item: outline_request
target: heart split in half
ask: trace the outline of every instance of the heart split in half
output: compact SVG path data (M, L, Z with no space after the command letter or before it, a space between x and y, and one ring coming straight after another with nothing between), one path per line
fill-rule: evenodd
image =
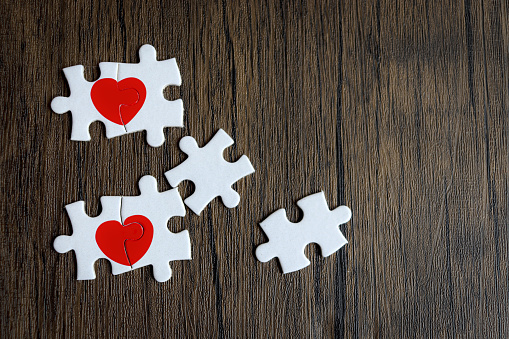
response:
M98 79L94 84L90 93L93 104L100 114L110 121L119 125L126 125L135 117L143 105L146 98L146 88L142 81L136 78L130 77L117 82L115 79L109 78Z
M134 215L125 219L124 225L115 220L106 221L99 226L96 232L95 238L98 245L101 250L109 259L122 265L131 266L141 259L148 250L152 242L153 236L153 226L149 219L141 215Z

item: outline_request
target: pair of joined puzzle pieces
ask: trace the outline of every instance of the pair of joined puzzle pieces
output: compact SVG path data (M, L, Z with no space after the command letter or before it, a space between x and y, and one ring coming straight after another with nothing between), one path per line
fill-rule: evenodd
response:
M52 100L51 107L54 112L61 114L71 111L73 122L71 134L71 140L86 141L90 140L89 125L95 121L100 121L105 125L107 139L133 132L146 130L148 144L154 147L162 145L165 141L164 132L164 127L183 127L183 103L181 99L170 101L166 100L163 95L163 89L170 85L181 86L181 80L180 73L175 59L157 61L155 48L150 45L143 45L139 51L140 63L125 63L103 62L99 63L101 74L98 80L89 83L84 77L84 68L81 64L65 68L64 72L70 88L71 93L69 97L57 97Z
M188 230L176 234L169 231L167 227L168 220L175 216L185 216L185 208L176 188L165 192L158 192L156 179L151 176L145 176L139 181L140 196L131 197L109 196L101 197L102 212L99 216L92 218L87 215L84 209L84 202L80 201L67 205L66 209L72 224L73 232L71 236L63 235L56 238L54 242L54 247L57 252L62 253L74 250L77 262L77 280L95 279L94 263L98 259L104 258L110 261L114 276L147 265L152 265L155 279L160 282L168 280L171 276L170 261L191 259L191 248Z
M183 231L177 234L171 233L167 227L168 220L175 216L186 216L185 207L176 188L165 192L158 192L156 179L150 176L144 176L139 183L141 195L137 197L101 197L103 212L98 217L90 218L85 214L83 200L67 205L66 209L72 223L73 231L72 236L58 236L54 243L54 247L60 254L74 249L77 259L79 280L95 278L94 264L97 259L104 258L111 262L113 274L120 274L130 270L149 265L153 266L154 276L157 281L167 281L171 276L170 261L191 259L191 249L188 231ZM226 162L222 156L225 148L233 144L233 140L221 128L205 147L200 148L193 137L183 137L180 142L180 147L189 156L184 162L165 173L170 183L174 187L184 180L192 180L195 186L195 192L185 200L185 204L198 215L214 198L219 196L227 208L232 208L238 205L240 197L231 186L240 179L254 172L253 166L245 155L234 163Z

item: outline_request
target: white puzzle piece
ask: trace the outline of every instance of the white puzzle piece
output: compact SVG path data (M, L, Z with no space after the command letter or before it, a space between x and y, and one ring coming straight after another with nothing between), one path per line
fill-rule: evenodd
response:
M147 131L147 142L154 147L164 144L164 127L183 127L183 103L181 99L169 101L164 98L163 89L170 85L181 86L181 79L178 67L175 59L157 61L155 48L150 45L143 45L139 51L140 63L129 64L123 63L104 62L100 63L101 77L93 82L87 81L84 77L82 64L63 69L71 91L70 97L57 97L52 100L51 107L54 112L61 114L71 111L73 127L72 125L71 140L84 141L90 141L89 127L92 122L99 121L105 125L107 139L124 134L143 130ZM114 84L105 80L112 79Z
M52 100L51 105L52 110L56 113L61 114L71 111L72 117L72 123L71 140L82 141L88 141L91 139L89 131L90 124L96 121L100 121L105 125L107 138L112 138L126 133L124 126L115 123L109 120L98 111L93 102L91 96L91 91L94 84L101 79L110 78L116 79L117 73L117 63L104 62L99 64L101 75L99 79L93 82L87 81L84 77L84 67L79 65L68 67L63 70L66 78L68 82L71 93L69 97L56 97Z
M80 201L67 205L66 209L72 224L73 232L71 236L63 235L56 238L53 245L57 252L62 253L74 250L77 262L78 280L95 279L94 263L98 259L105 258L111 262L112 271L115 275L148 265L152 265L155 279L160 282L168 280L171 276L170 261L191 259L191 248L189 235L187 230L175 234L170 232L167 227L168 220L175 216L185 216L185 208L177 189L162 192L158 192L156 179L151 176L146 176L140 179L139 184L141 195L133 197L102 197L101 202L103 210L99 216L92 218L87 215L84 209L84 202Z
M183 127L183 103L181 99L173 101L169 101L164 98L163 93L164 88L170 85L181 86L181 76L175 59L157 61L155 48L150 45L143 45L139 51L140 63L136 64L119 64L118 75L118 80L134 77L140 80L145 84L147 93L145 104L131 121L125 125L128 133L144 130L147 132L147 141L151 146L156 147L161 145L165 142L164 131L164 127Z
M231 208L236 207L240 201L240 196L231 186L240 179L250 174L254 173L254 169L247 156L243 155L240 159L233 163L228 162L224 160L223 155L224 149L232 145L234 141L224 130L220 129L212 139L203 147L198 147L195 139L189 136L180 139L179 148L189 156L184 162L165 173L167 179L174 188L183 180L189 180L193 182L195 186L195 190L193 194L184 200L185 204L195 213L199 215L204 208L216 197L220 197L226 207Z
M275 257L278 258L284 273L294 272L308 266L310 262L304 254L305 247L312 242L320 245L322 256L327 257L345 245L347 241L337 226L349 221L351 217L351 210L346 206L341 206L331 211L328 207L323 191L308 196L298 201L297 205L301 208L304 214L303 219L297 223L288 222L285 209L280 209L273 213L259 224L270 241L258 246L256 250L256 256L260 262L266 262Z
M179 260L191 260L191 248L189 234L187 230L177 233L170 232L167 225L169 219L175 216L186 216L185 208L177 188L163 192L158 192L156 179L151 176L145 176L140 179L139 184L141 195L133 197L123 197L121 210L122 222L134 215L143 215L151 221L153 226L153 239L148 250L140 260L132 264L132 268L134 269L149 265L152 265L155 279L161 283L171 278L170 261ZM131 256L128 247L127 253L130 258Z
M94 264L96 260L103 258L110 261L112 269L114 275L126 272L131 270L130 265L122 265L108 258L100 249L95 239L96 231L104 222L113 221L121 222L120 213L121 197L111 196L101 197L102 212L99 216L92 218L87 215L84 209L84 202L80 201L67 205L66 209L72 224L73 232L72 236L63 235L56 238L53 245L55 250L60 253L64 253L74 249L76 257L77 265L77 280L83 280L96 279Z

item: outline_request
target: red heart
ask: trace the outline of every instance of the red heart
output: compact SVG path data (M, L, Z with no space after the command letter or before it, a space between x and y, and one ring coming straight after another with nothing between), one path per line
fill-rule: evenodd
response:
M110 259L120 264L128 266L132 265L140 259L147 251L152 241L153 235L153 226L149 219L140 215L136 215L130 217L125 220L125 227L120 222L113 220L107 221L101 224L98 228L95 236L97 244L103 253Z
M112 122L121 125L125 125L134 118L143 105L146 97L146 88L142 81L136 78L131 77L122 80L118 82L114 79L110 78L105 78L97 80L92 87L90 95L93 103L99 113Z

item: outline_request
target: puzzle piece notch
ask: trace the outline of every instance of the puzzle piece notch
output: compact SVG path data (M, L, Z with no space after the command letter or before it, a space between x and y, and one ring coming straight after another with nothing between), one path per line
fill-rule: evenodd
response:
M82 141L88 141L91 139L89 131L90 124L96 121L100 121L105 125L107 138L112 138L126 133L124 126L114 123L100 113L95 106L91 98L91 91L96 81L108 78L116 79L117 75L117 63L103 62L99 64L101 73L100 78L93 82L87 81L84 77L84 67L79 65L68 67L63 70L69 86L71 93L69 97L55 97L51 103L51 107L54 112L59 114L63 114L70 111L72 115L72 121L71 140Z
M124 63L120 63L118 67L118 80L122 80L130 77L134 77L141 80L145 84L147 96L145 103L131 121L126 123L126 129L128 133L145 130L147 134L147 141L151 146L156 147L161 145L165 142L164 131L164 127L183 127L183 103L181 99L169 101L164 98L163 91L167 86L181 86L181 80L180 72L175 58L159 61L157 59L157 53L153 46L146 44L141 47L139 51L140 62L132 64Z
M72 236L64 235L58 236L54 241L53 245L55 250L60 253L64 253L72 250L75 252L77 264L77 280L84 280L95 279L96 276L94 266L96 260L103 258L109 260L111 264L113 274L115 275L127 272L132 268L128 265L122 265L108 258L100 249L95 240L95 235L98 227L105 222L113 220L119 222L121 221L120 215L121 197L109 196L99 198L102 206L102 211L100 215L92 218L87 215L84 208L84 202L80 201L67 205L66 209L72 225L73 231Z
M137 262L133 263L132 268L134 269L150 265L152 265L155 279L160 282L164 282L171 278L172 273L169 264L170 261L179 260L191 260L191 248L189 234L187 230L177 233L170 232L167 226L169 219L175 216L185 216L186 211L184 205L177 189L161 192L157 190L157 182L155 178L151 176L144 176L139 180L140 195L132 197L123 197L121 211L122 220L126 220L133 215L142 215L149 219L153 225L153 239L145 255ZM128 256L130 256L130 249L127 247Z
M319 245L323 256L327 257L345 245L347 241L337 226L349 221L351 217L351 210L346 206L340 206L333 210L329 210L323 191L301 199L297 203L304 213L303 219L297 223L288 222L285 209L279 209L259 224L270 241L258 246L256 250L256 256L260 262L266 262L276 257L278 258L284 273L294 272L308 266L310 262L304 253L305 247L312 242Z
M182 138L179 143L181 150L188 155L187 159L179 165L165 173L166 178L173 187L175 187L185 180L189 180L193 182L195 186L195 190L192 195L185 199L185 203L195 214L199 215L203 210L214 198L219 196L226 207L231 208L236 207L240 201L240 196L231 186L239 180L255 171L247 156L243 155L234 164L224 160L223 155L225 149L234 144L233 140L224 130L220 129L209 142L203 147L198 147L196 140L189 136Z

